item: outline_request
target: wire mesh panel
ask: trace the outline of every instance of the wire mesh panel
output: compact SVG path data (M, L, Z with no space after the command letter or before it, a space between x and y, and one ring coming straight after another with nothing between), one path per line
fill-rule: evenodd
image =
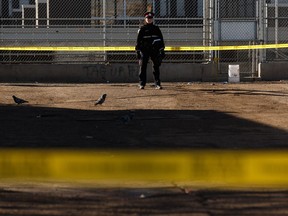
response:
M287 60L288 56L287 49L278 49L276 44L283 44L287 43L288 19L288 0L255 0L257 1L241 0L232 1L226 0L215 0L214 34L215 44L223 46L227 45L256 45L271 44L275 45L275 48L265 49L255 49L243 51L236 50L215 52L216 59L221 62L222 71L227 71L227 65L231 63L234 64L239 64L241 72L245 76L252 76L257 75L258 63L268 61L280 61Z
M257 44L258 40L257 35L257 15L258 5L257 1L245 0L233 0L235 1L227 0L215 0L215 20L214 25L215 29L214 38L215 39L214 43L219 46L236 45L252 45ZM215 56L217 61L221 63L221 72L227 73L229 64L236 64L240 65L240 72L243 76L247 76L254 75L256 69L255 62L255 50L231 50L227 51L221 51L215 52Z
M267 2L266 9L267 13L266 17L267 21L266 20L267 30L267 39L266 37L267 43L277 44L286 43L287 43L288 39L287 37L288 33L288 1L286 0L270 0L268 1ZM287 60L288 58L288 49L271 49L267 51L267 60L270 61L280 61Z

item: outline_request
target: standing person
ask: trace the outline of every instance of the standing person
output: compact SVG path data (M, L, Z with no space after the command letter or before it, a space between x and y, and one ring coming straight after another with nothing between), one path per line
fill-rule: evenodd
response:
M155 85L156 89L162 89L160 78L160 67L162 60L165 56L164 50L165 46L162 33L159 27L153 24L153 20L154 14L151 12L146 12L144 15L145 19L144 21L144 25L138 30L137 43L135 48L139 62L140 69L139 70L139 88L143 90L146 84L146 80L147 74L146 74L149 58L151 58L153 65L153 72Z

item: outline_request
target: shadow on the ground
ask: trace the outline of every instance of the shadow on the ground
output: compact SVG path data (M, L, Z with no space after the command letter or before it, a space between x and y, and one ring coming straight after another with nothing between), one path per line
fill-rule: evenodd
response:
M235 117L232 113L223 113L211 110L191 110L134 110L135 115L131 121L123 122L120 118L130 113L126 111L78 110L70 109L26 106L8 105L0 105L0 139L1 147L19 147L23 148L28 147L53 147L102 148L125 148L155 149L170 148L221 148L225 149L268 148L287 148L288 132L255 122Z
M188 110L135 110L135 117L130 121L126 122L120 121L121 117L127 115L130 111L121 111L81 110L11 105L0 105L0 147L32 148L52 148L56 147L73 148L92 148L99 149L103 148L124 149L188 149L203 148L212 149L264 149L287 148L288 135L286 131L236 117L231 113L223 113L211 110L200 111ZM0 215L17 215L21 214L42 215L46 212L50 215L68 215L81 213L83 215L127 215L131 214L148 215L256 215L264 214L273 215L285 215L288 211L287 204L288 190L259 191L255 190L217 190L213 189L201 190L178 187L160 188L112 188L62 187L53 186L57 183L49 184L47 188L41 186L37 188L33 185L29 187L21 182L20 186L10 187L4 186L0 190L1 202ZM10 164L1 162L3 167ZM28 170L29 174L34 170ZM39 166L43 169L41 162Z
M18 187L18 191L0 190L1 196L6 205L1 208L1 213L8 215L18 215L29 211L29 215L42 215L47 212L51 215L67 215L80 213L86 215L105 215L109 216L116 215L196 215L221 215L225 216L238 215L286 215L288 210L287 203L288 190L270 191L243 191L195 190L187 194L182 192L176 188L131 189L123 188L116 189L114 188L103 189L99 188L62 188L52 189L41 188L41 192L37 192L33 187L31 192L26 190L21 192Z

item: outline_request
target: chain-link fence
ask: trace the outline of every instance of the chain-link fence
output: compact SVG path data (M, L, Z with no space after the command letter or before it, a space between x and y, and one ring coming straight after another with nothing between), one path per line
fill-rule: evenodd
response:
M135 46L138 29L143 23L143 14L147 11L154 11L156 15L154 23L161 28L165 40L166 46L184 46L203 45L203 27L204 23L203 12L203 5L196 1L187 0L185 1L134 0L98 0L29 0L2 0L1 7L1 37L2 46L85 46L107 46L111 47L126 46ZM135 52L120 51L102 52L66 52L56 50L47 52L23 51L1 51L1 61L9 63L38 62L69 63L88 62L127 62L136 61ZM204 52L199 51L195 52L171 52L167 53L166 62L200 62L204 61L206 57Z
M270 44L286 43L288 30L288 0L80 0L0 0L0 25L1 29L0 38L2 46L6 47L25 46L32 46L41 47L45 46L56 47L66 46L73 47L110 47L135 46L138 28L143 24L143 14L147 11L153 11L155 15L155 24L159 26L164 36L166 46L173 47L213 46ZM288 49L275 49L265 50L240 50L218 51L203 49L203 51L192 51L184 50L167 52L165 62L173 62L177 63L190 62L196 63L213 62L219 65L219 71L227 71L227 65L233 63L241 65L241 72L254 75L257 69L258 62L286 60L288 56ZM1 51L0 59L2 63L77 63L118 62L136 62L134 51L117 51L95 52L89 51L73 52L57 50L53 51L26 51Z
M234 0L215 0L213 7L214 14L213 19L214 26L213 33L213 43L220 46L231 45L255 45L287 43L288 39L286 36L288 29L288 0ZM227 72L228 64L239 64L242 75L253 76L257 76L258 63L269 61L280 61L287 60L288 49L260 49L240 50L218 51L213 52L214 59L219 65L219 71Z
M266 20L264 21L266 27L267 25L267 31L263 42L279 44L288 42L288 1L286 0L267 0L267 4L265 10L266 14L265 15ZM266 56L267 61L280 61L287 60L288 58L288 49L272 49L267 51Z
M214 44L219 46L238 45L253 45L258 43L257 32L257 27L258 17L257 11L259 6L257 1L245 0L214 0L214 10L215 14L213 18L214 20ZM256 61L255 55L257 50L229 50L225 51L213 51L214 60L219 64L219 71L222 72L227 73L229 64L240 64L241 73L255 74L256 73L255 69Z

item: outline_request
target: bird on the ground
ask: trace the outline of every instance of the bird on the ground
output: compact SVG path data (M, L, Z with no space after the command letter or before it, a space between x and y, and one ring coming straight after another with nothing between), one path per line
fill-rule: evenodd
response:
M13 97L14 102L18 104L19 105L20 104L27 103L29 102L25 100L17 97L15 95L11 96Z
M102 94L104 95L101 95L99 99L95 102L95 106L101 104L99 105L103 104L106 98L107 94Z

